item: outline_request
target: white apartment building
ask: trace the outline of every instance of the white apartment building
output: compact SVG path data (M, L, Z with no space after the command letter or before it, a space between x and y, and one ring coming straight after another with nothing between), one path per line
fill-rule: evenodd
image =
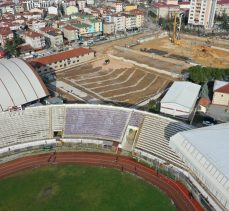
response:
M46 8L46 9L50 6L54 4L56 2L53 0L27 0L24 2L26 5L26 9L29 10L33 8Z
M86 4L89 5L94 5L95 3L95 1L93 0L86 0Z
M115 32L120 31L125 31L125 24L126 26L125 21L125 16L123 15L117 14L111 17L114 17L112 18L115 26Z
M190 25L197 26L202 26L206 29L208 29L212 28L214 24L214 20L216 9L217 0L191 0L190 7L189 17L188 22Z
M78 0L77 2L79 10L82 11L83 11L86 6L86 1L84 0Z
M32 21L32 22L28 24L28 27L33 31L39 31L40 29L45 27L46 25L46 21L40 20L36 20Z
M123 3L121 2L115 2L113 5L114 9L115 7L115 12L118 12L116 13L121 12L123 11Z
M126 15L125 18L125 26L126 30L130 30L136 27L137 27L136 24L136 16L134 15Z
M45 47L45 39L43 35L39 33L33 31L29 31L30 32L26 32L24 35L25 42L31 46L32 48L36 50L41 49Z
M218 0L217 3L216 13L218 16L222 16L224 14L229 14L229 1L227 0Z

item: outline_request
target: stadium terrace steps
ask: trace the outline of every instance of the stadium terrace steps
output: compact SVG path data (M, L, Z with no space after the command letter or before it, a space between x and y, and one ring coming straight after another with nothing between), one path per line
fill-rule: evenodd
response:
M48 139L49 137L49 116L48 109L44 107L42 107L38 109L30 109L22 111L14 112L2 112L0 115L0 148L5 146L6 145L12 145L25 142Z
M173 152L169 146L169 138L178 132L191 129L189 125L167 118L157 115L137 110L119 107L99 105L76 104L74 105L57 105L43 106L28 108L22 111L4 112L0 114L0 149L20 144L44 140L49 140L55 138L55 132L61 131L62 139L70 139L99 140L122 143L125 138L126 131L129 127L128 126L139 128L137 136L136 146L131 147L131 150L137 149L151 154L167 162L183 167L183 163L177 155Z
M97 109L79 108L69 108L66 110L65 137L72 136L87 137L102 138L110 140L114 140L120 142L128 117L129 113L125 111L121 111L117 109L107 109L101 108Z
M170 137L178 132L190 129L191 128L183 123L175 121L171 121L170 119L157 116L146 116L143 123L139 136L137 143L136 148L153 154L161 158L179 166L183 167L185 165L184 164L171 148L169 146L169 139Z

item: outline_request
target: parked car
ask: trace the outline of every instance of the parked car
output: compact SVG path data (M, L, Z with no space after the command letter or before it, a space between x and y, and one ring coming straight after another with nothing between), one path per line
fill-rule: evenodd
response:
M202 124L205 126L211 126L217 124L217 122L214 118L210 117L205 117L203 120Z

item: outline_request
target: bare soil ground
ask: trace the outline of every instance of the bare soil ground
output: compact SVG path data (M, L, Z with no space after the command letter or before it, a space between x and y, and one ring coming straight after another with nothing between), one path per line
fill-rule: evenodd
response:
M169 61L171 59L161 58L157 58L150 56L150 54L145 53L145 55L141 53L140 55L138 51L127 52L127 51L115 49L115 50L112 51L112 54L116 56L126 58L124 59L135 61L139 63L140 64L145 64L151 67L164 70L170 72L179 73L188 68L188 65Z
M128 105L133 105L138 103L151 96L153 96L163 90L172 80L171 78L151 72L143 68L137 67L130 63L118 60L109 57L110 63L105 65L103 59L73 68L57 74L57 79L66 81L73 86L81 87L89 93L99 96L104 100L118 103Z
M229 66L229 53L225 51L212 48L211 48L207 46L212 44L211 43L207 44L207 42L202 41L197 38L195 39L181 39L181 41L180 45L175 45L170 42L168 38L168 37L164 38L163 38L146 42L142 44L132 47L132 49L139 50L145 48L150 48L159 50L167 52L167 53L168 54L164 56L169 58L170 55L184 56L190 59L194 62L205 66L209 66L221 68L228 68Z

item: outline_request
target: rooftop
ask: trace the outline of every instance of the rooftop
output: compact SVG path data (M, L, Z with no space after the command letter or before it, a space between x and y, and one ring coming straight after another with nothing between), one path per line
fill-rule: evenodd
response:
M41 64L44 65L52 63L74 57L79 56L86 54L90 53L88 52L94 52L91 49L87 48L78 48L71 50L62 52L48 56L35 59L30 60L30 62L33 66L37 64Z
M190 82L180 81L175 81L172 85L169 90L166 94L161 101L163 103L173 103L184 106L184 107L188 108L192 108L193 104L195 103L199 93L201 86Z
M28 31L30 32L26 32L25 35L25 36L33 38L37 37L41 37L43 35L39 33L34 31Z
M229 93L229 82L223 81L215 80L213 90L215 92Z

